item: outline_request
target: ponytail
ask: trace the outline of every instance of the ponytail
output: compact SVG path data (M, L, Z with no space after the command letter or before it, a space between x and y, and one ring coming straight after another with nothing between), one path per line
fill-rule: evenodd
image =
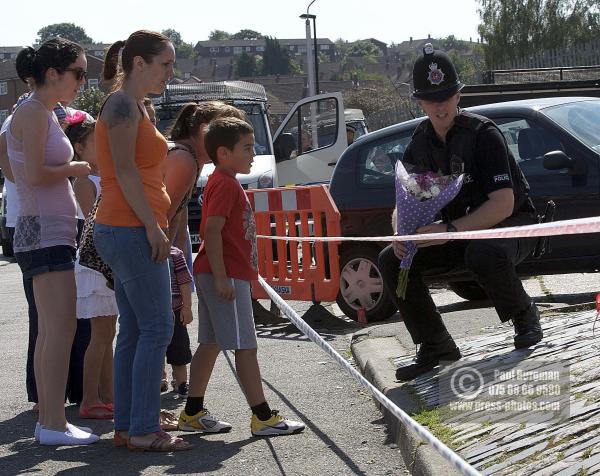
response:
M166 134L170 140L180 140L189 138L193 135L192 131L193 123L193 117L197 110L198 106L194 103L188 103L183 106L178 113L176 118L173 124Z
M16 58L16 67L17 73L19 77L23 82L27 83L29 78L34 77L35 73L35 68L36 50L31 47L26 47L19 52Z
M104 68L102 74L104 80L111 80L117 75L118 71L118 65L119 53L121 49L125 46L125 41L117 41L111 45L107 52L105 56Z

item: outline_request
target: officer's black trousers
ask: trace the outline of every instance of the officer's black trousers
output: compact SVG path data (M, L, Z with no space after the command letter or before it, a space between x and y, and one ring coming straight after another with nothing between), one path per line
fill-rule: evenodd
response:
M432 299L424 278L468 269L483 288L493 304L502 322L508 321L527 308L531 301L515 271L515 266L527 257L535 247L536 238L516 238L514 239L479 240L455 240L444 244L420 248L412 262L405 299L398 298L396 292L400 261L395 255L391 245L385 248L379 255L379 267L386 287L392 297L415 344L426 342L435 343L446 337L447 332L440 315ZM502 225L509 226L534 222L528 216L520 220L510 220Z

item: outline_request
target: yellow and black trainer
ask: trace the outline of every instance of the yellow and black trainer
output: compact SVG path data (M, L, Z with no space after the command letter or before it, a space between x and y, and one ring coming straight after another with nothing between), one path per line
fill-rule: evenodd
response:
M254 436L267 436L286 435L299 433L305 429L305 425L301 422L286 419L279 415L277 410L272 410L270 419L264 421L259 419L256 415L252 414L251 425L251 431Z
M180 431L212 433L223 433L228 432L233 428L228 422L220 421L214 417L205 409L204 409L192 416L187 415L184 409L180 414L178 425Z

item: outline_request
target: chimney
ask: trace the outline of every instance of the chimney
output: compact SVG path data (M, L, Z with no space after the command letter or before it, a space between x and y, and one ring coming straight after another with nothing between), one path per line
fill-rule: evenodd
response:
M413 37L411 36L409 41L409 45L412 45L413 39Z
M428 34L428 39L431 39L431 34Z

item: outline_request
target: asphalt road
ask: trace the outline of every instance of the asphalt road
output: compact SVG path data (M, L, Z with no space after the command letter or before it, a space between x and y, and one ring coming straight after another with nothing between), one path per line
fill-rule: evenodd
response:
M194 450L173 455L132 453L112 446L111 422L79 420L76 407L68 407L68 419L77 424L90 424L102 437L101 441L89 447L65 447L56 449L40 446L34 442L32 435L36 418L26 397L24 381L27 338L27 316L19 269L15 263L5 264L0 256L0 347L2 354L2 379L0 395L0 475L9 475L21 473L52 474L218 474L227 475L250 474L273 475L341 475L345 474L394 475L407 473L397 448L388 442L384 421L368 395L318 348L289 326L259 326L259 358L262 366L265 389L271 406L280 410L284 415L303 420L308 428L302 435L257 440L250 435L249 424L250 415L243 396L226 358L220 355L206 398L206 403L211 412L233 424L235 429L230 434L205 436L185 434L184 438L195 445ZM335 330L323 333L341 354L350 359L349 340L356 327L340 320ZM179 411L184 401L175 399L172 393L164 393L162 407ZM190 334L195 341L196 327L194 323Z

